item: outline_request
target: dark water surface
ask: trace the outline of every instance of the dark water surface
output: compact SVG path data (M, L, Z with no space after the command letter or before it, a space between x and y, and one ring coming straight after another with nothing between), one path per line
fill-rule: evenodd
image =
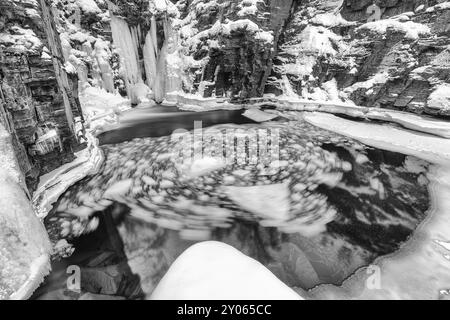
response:
M308 289L322 283L339 284L358 268L368 264L379 256L394 252L411 234L417 225L425 218L429 203L426 175L428 164L414 157L369 147L351 139L318 128L301 121L285 120L262 124L223 125L214 128L225 136L226 130L234 130L235 135L245 135L256 129L279 134L270 144L270 151L277 151L278 159L263 162L261 152L256 153L257 161L249 164L253 154L249 140L242 148L236 140L225 140L218 143L235 159L224 164L213 162L216 155L209 144L201 144L202 151L215 155L192 162L185 149L196 150L194 133L189 133L190 141L174 139L168 136L140 138L127 142L102 146L106 159L99 173L88 177L72 187L61 197L56 209L45 221L53 241L66 238L76 249L73 257L62 260L54 269L63 272L66 265L76 263L91 272L93 268L109 268L113 266L121 285L108 284L114 289L104 291L101 284L92 289L95 276L87 277L83 283L86 291L132 297L150 293L178 255L193 243L206 240L219 240L231 245L259 261L289 286Z

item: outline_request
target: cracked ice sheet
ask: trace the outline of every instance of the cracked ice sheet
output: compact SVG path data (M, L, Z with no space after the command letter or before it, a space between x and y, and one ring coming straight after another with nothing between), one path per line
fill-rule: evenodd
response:
M417 156L436 164L428 175L430 182L430 194L432 202L432 206L425 221L419 226L408 241L396 252L390 255L378 258L372 265L375 269L380 271L380 287L376 289L371 289L366 285L372 278L374 268L362 268L344 282L341 287L329 285L322 285L308 292L317 299L328 299L438 299L441 290L450 289L450 251L441 244L450 242L450 217L448 213L450 203L450 140L410 132L392 127L351 121L326 114L311 113L304 115L305 120L317 126L357 139L364 143L378 148L396 151Z

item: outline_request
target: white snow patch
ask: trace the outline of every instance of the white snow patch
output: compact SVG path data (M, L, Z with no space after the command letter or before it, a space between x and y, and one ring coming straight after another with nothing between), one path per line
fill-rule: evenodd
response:
M444 83L440 85L431 93L431 94L428 99L427 103L427 107L434 110L439 112L442 111L450 112L450 84L448 83Z
M197 244L189 248L177 258L150 297L153 300L162 300L166 299L177 300L193 299L198 300L301 300L304 299L282 282L260 263L230 246L223 243L210 241Z
M429 35L431 29L427 26L422 24L409 21L405 22L402 22L390 19L384 19L386 20L381 20L367 23L359 27L357 31L365 30L372 31L379 34L386 34L389 27L397 31L404 33L407 38L412 39L417 39L421 36Z
M82 11L86 13L97 14L101 13L101 11L98 6L96 2L93 0L76 0L77 5L82 9Z

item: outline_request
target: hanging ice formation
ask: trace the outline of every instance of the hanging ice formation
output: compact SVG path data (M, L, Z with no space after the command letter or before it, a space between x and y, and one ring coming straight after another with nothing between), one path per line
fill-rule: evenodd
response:
M126 83L129 96L133 97L133 88L139 88L142 92L143 77L145 76L147 86L152 90L155 101L159 103L163 101L167 92L176 91L180 86L180 80L177 74L176 68L170 66L167 62L169 55L176 55L177 45L177 39L172 29L170 18L166 16L162 18L162 23L164 29L162 39L158 39L162 33L157 31L161 24L157 22L155 15L152 16L149 23L149 29L143 40L141 25L129 27L127 21L114 15L114 5L110 3L111 26L114 43L119 50L124 71L124 76ZM167 4L166 0L159 0L154 3L150 0L150 3L155 6L159 12L163 12L167 9ZM141 48L143 59L138 56Z
M131 97L132 88L139 83L143 83L142 74L142 70L139 63L138 46L138 34L135 28L130 29L127 22L123 19L118 17L111 13L111 25L112 35L114 43L119 50L119 54L121 58L121 62L124 67L123 70L124 74L123 75L128 93Z

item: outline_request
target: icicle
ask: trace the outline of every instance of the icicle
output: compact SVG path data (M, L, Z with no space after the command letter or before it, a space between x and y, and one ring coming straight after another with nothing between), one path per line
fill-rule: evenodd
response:
M155 101L159 103L162 102L165 96L166 65L167 51L167 41L165 41L160 52L158 52L156 22L154 17L152 17L150 29L146 37L144 48L144 60L148 86L153 90Z
M115 90L114 86L113 73L112 69L108 61L109 52L108 46L105 42L101 40L97 40L94 53L95 55L95 59L98 71L101 77L102 87L108 92L113 93Z
M151 28L150 28L152 43L153 43L154 51L157 57L159 52L158 53L157 35L157 27L155 18L154 15L151 19Z
M136 36L133 35L126 21L111 14L111 27L114 44L118 47L120 55L124 64L127 88L129 95L132 86L138 83L142 83L142 73L138 58L138 49Z
M160 104L163 100L165 96L165 90L166 70L167 48L167 44L165 41L162 48L158 59L156 69L156 76L153 91L154 91L155 101Z
M172 24L170 19L166 18L164 22L165 26L166 37L168 45L167 70L166 92L172 92L181 91L182 84L183 80L181 79L186 79L183 68L185 64L183 60L182 55L179 50L180 48L178 34L178 32L174 31Z
M144 55L144 61L147 80L147 85L151 88L153 88L155 82L156 68L156 54L154 50L152 35L153 34L149 31L146 37L145 43L143 51Z

